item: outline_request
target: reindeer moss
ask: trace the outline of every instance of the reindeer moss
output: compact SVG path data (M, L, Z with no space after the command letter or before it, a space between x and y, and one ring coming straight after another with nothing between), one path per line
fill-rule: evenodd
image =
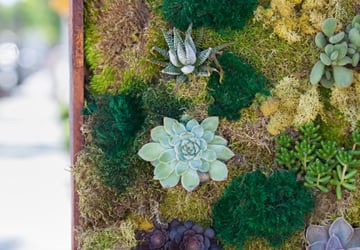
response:
M186 30L189 24L193 23L194 27L200 27L204 26L217 29L231 28L234 29L241 29L247 22L252 15L254 10L257 6L259 0L234 0L229 3L227 0L215 0L211 1L201 0L164 0L161 7L162 12L165 20L181 30Z
M208 89L209 93L213 99L213 101L209 106L208 111L209 115L213 115L223 117L225 117L230 120L236 120L240 118L240 110L251 105L251 103L256 94L261 92L266 94L266 79L260 74L255 71L250 65L243 62L235 55L231 53L225 52L217 58L222 68L224 76L222 80L220 79L220 75L215 73L212 74L208 83Z

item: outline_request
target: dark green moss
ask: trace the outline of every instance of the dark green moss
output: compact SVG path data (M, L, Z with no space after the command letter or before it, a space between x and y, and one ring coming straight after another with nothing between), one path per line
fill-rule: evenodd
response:
M99 172L102 178L107 185L121 191L134 179L133 170L129 164L130 156L136 153L131 147L136 134L142 127L145 117L142 108L141 99L133 95L121 94L116 96L110 95L100 95L95 97L96 108L91 117L91 125L93 143L103 151L103 157L98 166Z
M176 119L179 119L186 109L190 108L190 101L172 94L170 94L171 89L164 86L160 86L156 88L149 87L144 93L143 96L144 107L146 107L147 119L147 123L151 126L157 125L162 123L164 117L168 117Z
M296 181L296 176L292 173L280 171L276 171L268 177L259 171L246 174L236 178L231 182L221 198L217 201L213 207L213 214L214 228L218 234L219 238L227 245L234 245L239 249L243 249L245 241L254 237L259 237L267 239L272 246L279 246L286 240L290 238L292 234L303 228L304 224L304 215L311 212L315 205L314 199L310 191L304 187L302 182Z
M257 93L261 92L267 95L266 84L266 79L254 70L251 65L245 63L238 57L234 54L225 51L222 55L218 56L218 60L224 73L222 81L220 83L220 75L215 73L212 74L208 83L208 91L213 99L213 103L210 104L208 110L209 115L216 115L221 117L225 117L230 120L236 120L240 118L240 110L251 105L252 101Z
M258 0L214 0L210 1L206 0L164 0L161 9L163 13L164 19L180 29L185 30L191 22L196 27L204 26L219 29L229 28L240 29L244 26L252 15L258 3Z

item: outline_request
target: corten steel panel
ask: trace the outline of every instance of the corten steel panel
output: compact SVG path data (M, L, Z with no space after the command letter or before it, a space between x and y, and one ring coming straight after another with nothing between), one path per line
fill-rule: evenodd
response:
M83 0L70 0L70 36L69 34L70 42L70 68L71 66L70 75L70 92L71 90L70 99L70 130L71 144L70 148L71 152L71 161L73 165L76 160L77 154L82 148L83 144L83 140L80 128L83 121L80 113L83 106L84 98L84 43L83 6ZM75 188L75 181L73 176L71 181L72 195L72 240L71 244L72 250L77 250L78 246L76 238L76 229L79 225L78 195Z

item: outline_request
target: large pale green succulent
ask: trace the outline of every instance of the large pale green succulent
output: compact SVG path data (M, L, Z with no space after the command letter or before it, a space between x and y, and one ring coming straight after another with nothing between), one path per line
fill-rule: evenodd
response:
M180 179L183 187L188 191L194 190L200 183L200 177L209 173L210 178L215 181L222 181L226 179L228 174L227 166L222 161L228 160L235 155L227 146L227 141L220 136L215 135L219 122L218 117L210 117L204 120L200 124L194 119L190 120L185 125L173 119L165 117L163 126L157 126L151 130L151 138L153 142L143 145L138 154L143 160L151 162L154 167L154 179L159 180L162 186L166 188L176 186Z
M173 34L171 35L167 32L163 30L164 37L168 46L168 50L156 46L152 48L170 61L167 62L152 60L152 62L165 67L161 72L168 75L176 77L176 88L182 83L188 81L190 75L201 76L210 76L212 71L217 71L217 69L205 64L203 64L217 52L230 44L229 43L201 51L197 49L191 35L192 29L192 24L190 24L186 32L184 41L176 28L173 29Z

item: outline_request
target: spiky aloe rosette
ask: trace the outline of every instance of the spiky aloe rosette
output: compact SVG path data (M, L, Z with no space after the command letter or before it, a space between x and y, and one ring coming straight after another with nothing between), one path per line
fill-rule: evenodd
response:
M214 134L220 122L218 117L208 117L200 123L194 119L188 121L185 125L174 119L164 117L164 126L157 126L151 130L151 139L154 141L146 144L139 150L138 155L143 159L150 162L155 167L154 172L154 179L158 179L164 188L173 187L177 185L180 179L183 187L188 191L194 190L200 183L200 177L208 173L211 179L215 181L222 181L226 179L228 174L227 166L222 161L228 160L235 155L230 149L226 147L227 141L220 136Z
M191 35L192 29L192 24L190 24L186 32L184 41L175 26L173 30L173 35L168 34L167 32L163 30L163 34L169 49L167 50L156 46L152 48L170 61L168 62L154 60L150 61L164 67L166 67L160 72L168 75L176 77L176 85L174 90L182 83L188 81L190 75L201 76L210 76L212 71L216 71L218 70L204 63L220 50L231 44L229 43L221 45L214 48L209 48L200 52L196 47Z

